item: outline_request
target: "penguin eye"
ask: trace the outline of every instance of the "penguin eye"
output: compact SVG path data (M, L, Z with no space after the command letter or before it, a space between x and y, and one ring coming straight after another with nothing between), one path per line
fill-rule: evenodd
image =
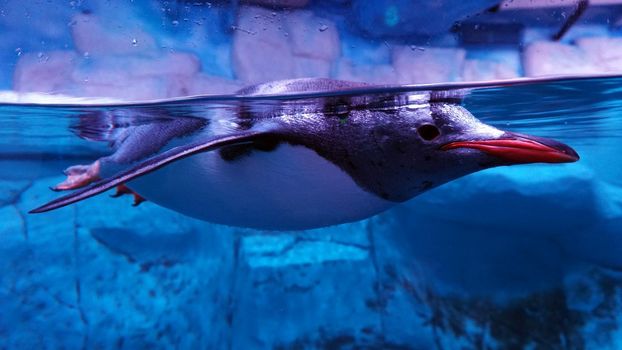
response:
M429 124L425 124L423 125L422 125L417 128L417 132L421 138L427 141L430 141L436 138L440 135L440 131L439 130L436 126Z

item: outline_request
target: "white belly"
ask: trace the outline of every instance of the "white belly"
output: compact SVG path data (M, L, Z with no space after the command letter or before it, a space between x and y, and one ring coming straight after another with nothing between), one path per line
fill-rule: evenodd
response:
M269 152L256 151L233 161L224 161L217 152L208 152L175 162L153 173L132 181L127 185L145 198L163 206L193 217L217 223L263 229L286 230L307 229L355 221L374 215L389 208L393 204L361 189L348 175L336 166L305 147L282 144L276 150Z

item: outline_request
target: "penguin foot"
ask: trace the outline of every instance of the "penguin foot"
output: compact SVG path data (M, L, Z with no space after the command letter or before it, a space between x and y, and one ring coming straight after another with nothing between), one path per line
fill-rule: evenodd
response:
M115 194L111 195L111 197L115 198L128 194L132 194L134 198L133 206L137 206L146 201L146 199L130 189L129 189L126 185L122 184L116 187L116 191Z
M78 165L67 168L63 173L67 176L66 180L51 188L52 190L56 191L71 190L83 187L92 183L100 179L99 175L100 169L100 161L96 161L89 165Z

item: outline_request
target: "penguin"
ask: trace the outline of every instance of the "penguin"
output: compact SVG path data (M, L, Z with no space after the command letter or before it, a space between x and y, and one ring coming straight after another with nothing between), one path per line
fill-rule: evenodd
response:
M299 230L316 228L361 220L375 215L431 189L468 174L492 167L536 162L551 163L576 162L580 156L569 146L553 140L501 130L480 121L461 105L462 96L454 91L411 91L365 94L360 92L370 87L361 83L315 78L270 82L242 89L237 96L243 96L225 108L202 108L196 104L180 116L171 117L161 105L144 108L98 111L95 116L85 116L74 129L81 138L109 142L115 152L88 165L74 166L66 169L67 179L52 189L75 191L34 209L30 213L41 213L68 205L117 187L118 194L135 193L136 203L145 199L188 216L219 224L267 230Z

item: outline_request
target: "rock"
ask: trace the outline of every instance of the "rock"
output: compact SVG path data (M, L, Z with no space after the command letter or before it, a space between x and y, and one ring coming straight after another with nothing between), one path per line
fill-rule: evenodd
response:
M200 63L194 55L178 53L162 53L161 55L155 56L139 56L135 55L125 56L108 56L81 62L81 63L73 73L72 78L77 82L88 82L100 84L128 84L135 78L146 78L169 76L173 75L189 77L199 73L200 69Z
M487 50L487 52L482 52L475 55L473 51L469 51L468 57L464 62L462 77L464 81L493 80L517 78L521 76L521 68L520 56L518 52L514 50L500 51L502 50L492 51Z
M520 77L516 69L504 63L485 60L465 60L462 76L465 81L492 80L510 79Z
M560 241L560 244L566 253L576 258L594 263L607 268L618 270L622 269L622 235L619 228L622 223L622 186L602 182L598 182L595 189L597 200L595 208L598 212L598 217L594 219L588 227L583 229L579 228L571 231L568 238Z
M554 42L536 42L526 47L523 53L523 67L526 76L561 75L559 74L595 74L600 72L599 68L595 66L586 52L575 46Z
M3 241L0 263L3 269L3 281L0 285L0 304L4 310L0 328L0 334L12 335L3 337L2 345L10 348L31 347L81 347L84 340L86 326L80 316L79 307L76 290L75 263L75 223L72 209L59 210L45 215L29 215L25 213L41 202L51 199L55 194L49 190L48 185L43 182L36 182L22 194L16 206L11 206L0 209L3 222L1 231L8 230L0 235Z
M431 36L448 33L453 24L485 10L490 7L499 4L494 0L482 0L472 1L446 0L433 2L421 0L416 1L404 0L385 0L372 2L363 0L353 0L352 4L354 21L366 35L378 38L390 37Z
M164 234L157 231L153 232L147 236L143 234L138 234L131 230L125 228L103 227L97 227L90 230L90 233L93 238L112 253L124 256L130 262L140 264L141 268L147 270L153 266L161 264L165 266L177 264L186 262L197 254L200 241L199 235L197 231L192 231L182 232L178 235Z
M436 83L458 81L462 80L462 69L466 53L464 49L454 48L434 48L428 47L421 49L416 49L406 46L398 46L393 49L393 64L398 76L399 83L406 84Z
M71 39L67 26L75 9L70 6L62 6L58 4L50 3L5 2L2 6L0 18L0 28L2 28L2 40L0 47L3 63L11 63L25 53L36 53L48 51L67 50ZM8 65L1 71L10 71Z
M340 49L339 37L335 26L331 21L316 17L310 11L299 11L289 14L273 12L265 9L250 7L241 7L238 23L235 28L232 56L233 65L236 77L244 82L250 84L275 80L305 77L330 77L332 69L332 64L339 55Z
M49 52L31 53L26 53L21 55L16 66L13 79L13 89L20 92L68 93L71 83L71 75L73 70L77 63L78 57L73 51L50 51Z
M189 81L179 81L185 88L186 95L219 94L230 94L235 92L242 88L242 85L236 81L224 78L211 76L203 74L198 74Z
M30 186L30 182L26 180L17 180L11 181L3 179L0 182L0 207L11 204L15 204L23 192Z
M288 37L291 43L292 53L296 56L310 58L321 59L330 62L338 58L340 54L340 44L339 35L335 23L326 19L317 17L310 11L296 11L284 17L284 21L287 28Z
M225 44L209 44L204 48L195 49L202 65L202 70L200 72L213 76L234 80L234 74L232 66L232 43L227 43ZM194 46L190 45L194 50Z
M115 98L122 100L145 100L174 97L188 95L188 86L201 69L199 60L194 55L185 53L163 53L157 56L133 55L107 55L96 58L79 58L75 53L64 51L43 53L35 57L29 54L23 55L16 69L13 88L21 92L32 91L52 93L61 93L74 96Z
M429 193L419 197L414 201L425 207L417 211L438 217L445 217L447 210L440 207L448 202L464 208L452 214L452 217L462 222L469 222L474 225L485 220L487 226L502 230L507 228L506 223L513 220L515 213L522 212L522 208L531 208L529 216L513 224L512 229L528 231L531 226L530 221L548 223L548 227L539 226L539 229L555 232L560 232L587 227L597 214L595 210L597 201L594 182L594 174L588 169L577 164L570 165L525 165L518 167L490 169L449 183ZM466 204L474 202L481 203L477 208L471 208ZM583 198L582 203L577 203L572 198ZM484 218L480 213L490 213Z
M366 219L358 222L323 228L318 229L295 232L296 238L303 240L328 242L333 243L343 244L347 246L358 247L362 249L369 249L371 244L369 237L369 223Z
M302 57L294 57L294 70L293 77L300 78L308 77L313 78L328 78L331 76L332 66L331 62L321 59L310 58Z
M550 339L549 346L557 346L560 334L572 334L573 344L592 344L596 347L609 347L615 334L602 325L618 317L618 311L601 311L618 309L618 303L613 301L622 286L622 279L619 272L621 236L619 230L622 214L622 188L598 183L591 171L577 164L559 167L545 166L526 166L481 172L447 184L370 220L375 260L378 267L379 299L383 301L382 323L386 341L418 344L420 348L430 348L441 342L443 348L471 348L487 343L511 347ZM561 315L572 315L573 321L558 327L550 321ZM489 328L491 320L503 320L505 331ZM516 333L517 328L530 330ZM603 309L601 305L615 305Z
M316 251L304 249L310 242L302 242L299 251L309 258L304 264L276 264L249 265L247 257L241 261L236 274L236 294L232 320L233 348L288 348L297 347L312 348L319 347L326 348L335 343L354 348L373 347L381 336L380 320L377 311L376 297L374 289L375 274L373 264L367 259L334 260L330 259L322 261L312 257L322 249ZM282 240L279 244L273 242L271 250L288 242ZM241 253L242 258L252 252L245 248ZM268 249L264 246L257 246L255 252L261 249ZM287 258L277 252L277 257ZM324 246L332 249L330 245Z
M127 57L121 61L125 65L127 70L133 75L138 77L145 76L172 75L191 76L199 73L201 69L201 63L195 55L190 53L160 53L157 57L145 59L141 57Z
M13 256L15 254L15 250L24 249L24 241L27 237L26 224L23 219L22 215L14 205L4 205L0 207L0 222L2 223L0 231L0 240L2 243L2 251L5 257ZM2 259L2 265L8 269L13 262L8 259Z
M73 71L72 76L74 83L75 94L85 96L102 96L130 100L144 100L175 97L188 95L191 82L200 71L200 63L194 55L182 53L164 53L156 57L131 55L127 56L106 56L94 59L85 60Z
M176 213L145 203L137 208L132 208L127 198L117 200L115 205L109 204L115 200L104 195L73 206L38 215L27 215L26 211L58 195L47 188L61 178L45 178L36 182L21 195L17 206L0 206L0 241L0 266L4 271L0 288L0 303L3 313L0 323L0 346L11 348L83 348L141 348L163 344L193 348L203 345L213 349L229 342L230 334L225 315L229 311L233 261L233 233L231 229L179 217Z
M385 348L394 345L385 342L379 315L383 307L377 296L376 267L370 254L374 250L368 238L369 222L364 221L330 228L287 233L260 233L250 230L240 238L235 287L236 301L232 315L233 348L286 348L297 347L328 348L339 346L348 348L353 347ZM282 327L290 322L296 323L296 327ZM352 302L344 302L346 297Z
M309 2L309 0L243 0L242 3L256 4L270 8L298 8L306 6Z
M611 34L608 27L601 24L590 24L589 21L580 21L572 26L559 42L565 44L572 44L584 38L597 37L609 37ZM545 41L543 42L551 42L552 38L560 29L555 27L533 26L535 27L527 26L522 31L522 39L521 41L524 47L525 47L535 42Z
M342 58L350 61L356 65L383 65L391 63L391 53L389 45L384 42L375 41L355 35L346 31L340 32L341 42L341 48Z
M424 267L420 266L419 257L410 255L410 251L400 248L401 241L396 242L393 237L399 234L399 224L394 222L405 219L394 214L394 209L369 219L368 230L373 246L373 260L377 270L377 302L383 327L383 338L386 343L394 345L398 348L433 349L436 341L434 334L435 330L431 327L432 309L433 303L427 300L427 294L435 292L434 285L426 274ZM413 245L418 240L413 237Z
M565 166L527 166L493 169L468 176L431 191L388 213L396 217L390 229L384 229L382 235L394 242L401 256L416 259L423 272L415 273L427 275L437 288L477 295L520 295L544 288L555 287L565 273L574 269L577 264L606 262L608 266L617 266L620 262L618 249L604 247L615 247L621 237L601 227L603 212L599 207L603 201L611 204L612 195L602 196L591 171L576 164ZM608 225L615 225L616 221L607 219Z
M330 77L333 63L340 56L340 45L339 36L335 24L331 21L314 16L312 12L308 11L297 11L285 17L285 21L287 28L291 45L292 54L294 55L295 71L294 75L297 77Z
M334 78L338 79L352 81L363 82L373 84L397 84L399 80L396 71L392 65L369 65L353 64L350 60L342 59L339 63L337 74Z
M87 54L91 56L122 54L132 54L155 51L157 47L155 39L148 33L143 28L138 21L130 22L125 22L120 19L107 16L104 21L97 16L92 14L78 14L73 17L71 27L74 44L77 51L81 54Z
M622 38L596 37L578 39L576 43L578 47L582 49L591 63L603 73L611 73L622 72L622 50Z
M13 85L12 80L15 65L23 54L32 54L36 55L40 52L62 50L67 50L67 43L72 42L67 26L73 11L70 6L59 6L58 4L48 3L4 2L0 11L0 28L2 28L2 39L0 43L0 61L4 65L0 72L0 89L10 89Z
M232 51L232 61L236 77L246 84L251 84L273 80L285 79L294 77L295 65L289 41L283 28L282 14L255 7L245 6L240 9L240 14L234 35Z
M230 336L226 318L229 309L233 267L233 230L190 219L147 202L131 208L131 198L113 199L103 195L78 204L75 208L79 227L77 238L80 249L78 254L81 302L90 329L88 347L113 347L120 342L129 348L140 348L162 344L192 348L204 346L215 349L228 343ZM114 315L110 314L110 308L121 311Z
M75 9L70 6L59 6L53 3L44 3L8 2L2 5L2 15L0 18L0 24L3 28L3 39L11 41L13 35L18 36L23 50L31 50L36 48L40 48L41 40L46 40L46 46L50 45L53 48L63 47L59 43L69 39L67 28L70 18Z
M241 253L249 267L254 269L263 267L284 268L297 265L316 264L334 261L352 261L367 260L369 245L364 245L330 240L330 235L322 238L312 234L303 235L297 232L295 235L286 234L278 235L259 235L243 237L241 243Z
M142 78L136 78L132 79L131 83L123 84L121 80L117 82L121 84L102 84L92 83L87 81L82 84L74 84L73 87L72 95L95 97L103 97L112 98L125 101L143 101L171 97L167 79L164 77L144 77Z

